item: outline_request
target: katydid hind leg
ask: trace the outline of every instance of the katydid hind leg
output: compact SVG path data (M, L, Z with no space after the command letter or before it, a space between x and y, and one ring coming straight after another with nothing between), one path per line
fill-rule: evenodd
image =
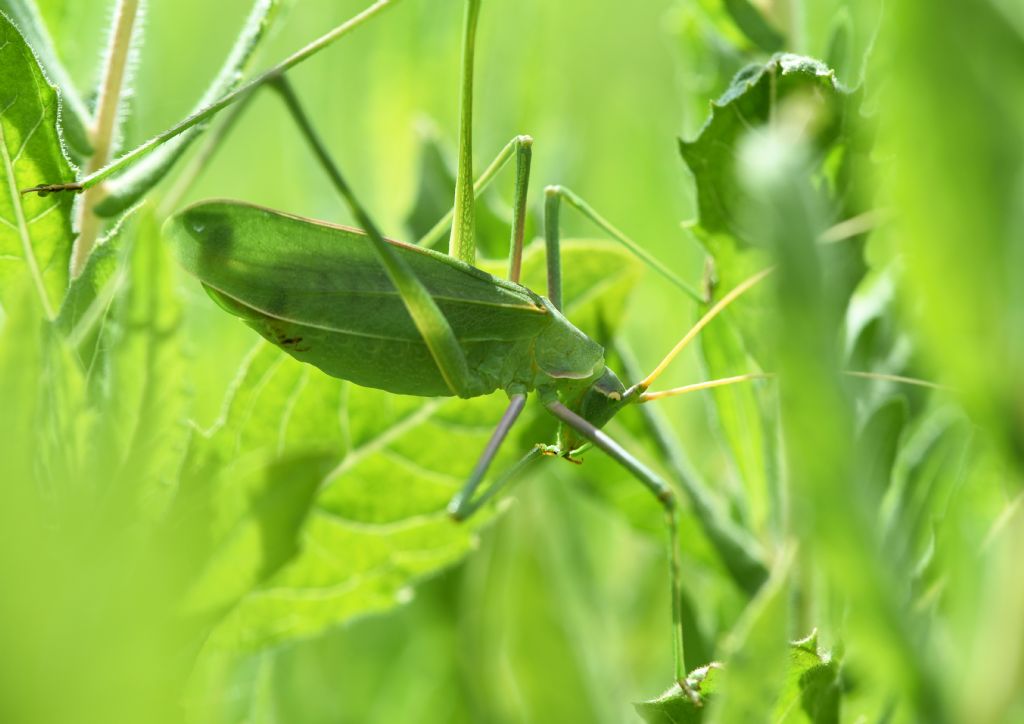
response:
M271 84L279 93L293 118L326 173L359 224L363 227L385 270L398 292L448 386L454 394L463 397L472 396L472 379L465 356L449 323L429 292L406 262L392 249L353 192L315 130L292 87L282 74Z
M545 191L544 226L547 275L547 296L552 305L559 311L562 307L562 294L559 217L561 197L561 189L556 186L548 186Z
M569 426L625 468L655 496L665 511L668 538L671 587L671 602L675 675L677 682L686 695L696 704L700 704L700 697L689 685L686 677L682 621L682 607L681 566L679 543L679 515L674 491L670 486L607 434L556 400L546 404L549 412L561 422Z
M513 211L513 220L509 262L509 279L516 283L520 281L526 217L527 200L532 156L532 139L528 136L519 136L517 140L516 155L515 192Z

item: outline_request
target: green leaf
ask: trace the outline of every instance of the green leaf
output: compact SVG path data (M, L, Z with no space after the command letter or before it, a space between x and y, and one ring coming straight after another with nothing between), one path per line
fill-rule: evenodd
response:
M329 467L329 457L320 453L279 457L272 452L247 454L221 469L216 479L206 482L216 490L209 498L209 507L205 509L188 505L183 508L189 517L185 520L171 518L173 523L187 529L191 526L204 525L203 535L210 543L180 603L182 616L186 618L213 621L223 615L259 584L271 577L297 553L302 525L310 511L318 487Z
M105 187L107 194L94 208L98 215L108 217L117 215L133 205L167 174L192 143L206 129L206 124L199 124L163 144L129 169L107 181ZM280 0L255 0L254 5L220 71L193 109L192 114L197 113L237 88L241 82L244 73L261 41L265 38L280 5Z
M854 39L853 22L847 8L841 7L833 19L826 57L826 64L835 70L838 77L848 79L853 69L853 45Z
M38 59L44 72L57 86L59 97L59 128L78 160L88 157L93 152L87 130L90 125L90 114L72 82L69 74L57 54L38 7L34 0L0 0L0 10L8 15L18 27Z
M726 386L713 389L712 394L720 430L736 467L745 495L736 502L749 520L750 529L762 533L766 532L770 521L777 522L778 504L770 431L770 421L759 397L759 388L767 384L774 390L774 382L761 383L753 382ZM705 367L707 379L717 379L760 371L750 358L739 330L729 317L717 320L701 332L700 348Z
M455 174L449 163L434 125L424 123L420 130L419 169L415 198L405 217L405 224L411 238L418 239L428 232L451 207L454 198Z
M31 50L8 18L0 13L0 304L7 306L12 303L9 293L23 275L30 279L47 317L53 318L63 298L68 281L68 267L73 239L71 220L72 194L22 195L19 190L39 184L74 180L74 172L63 151L58 128L58 95L43 74Z
M484 446L504 404L499 397L468 401L399 397L338 381L295 361L267 345L251 361L229 407L225 425L213 434L214 443L236 451L270 443L289 448L327 447L335 437L334 470L326 476L313 513L303 533L302 554L282 570L264 590L247 598L218 633L217 644L249 648L312 634L352 616L393 606L411 581L456 561L471 548L472 528L452 523L443 510ZM501 468L522 452L511 442L495 464ZM293 434L296 425L315 433L312 437ZM322 424L309 425L310 415Z
M565 239L560 244L563 266L574 271L563 279L563 298L565 302L565 314L575 326L592 338L600 340L621 323L629 294L642 277L645 268L638 259L615 242L605 240ZM544 293L547 281L546 255L543 242L539 240L525 247L522 261L521 284L539 293ZM479 261L479 267L497 276L504 276L507 272L507 262L502 259Z
M14 302L0 323L0 395L10 410L15 410L19 413L0 415L0 477L12 483L2 486L0 493L4 504L0 506L0 521L15 525L21 516L11 513L28 504L32 486L12 484L16 481L30 481L33 474L33 451L36 447L35 426L25 421L35 421L37 413L37 390L34 384L29 384L21 375L27 370L39 370L43 367L41 338L43 329L30 285L24 279L15 282L15 288L6 290ZM4 551L0 550L0 557L6 558Z
M126 274L126 256L135 227L127 218L123 218L97 243L80 275L72 280L57 317L57 325L67 337L72 347L76 349L86 369L91 369L98 362L97 358L103 338L103 331L115 296L122 287Z
M696 180L701 228L707 234L729 234L740 247L751 245L756 237L756 230L745 226L743 210L749 205L749 195L742 182L736 162L739 145L748 134L766 125L774 118L789 111L806 116L810 146L817 155L820 164L833 144L840 139L852 110L848 101L850 94L837 80L833 71L817 60L791 54L776 54L767 63L750 65L735 76L730 87L712 106L711 115L694 141L680 140L680 151Z
M637 712L650 724L687 724L706 721L837 724L839 720L840 697L839 662L826 652L819 650L816 632L802 640L786 643L785 632L788 628L789 584L793 556L791 551L782 554L768 582L749 605L725 642L726 662L714 663L691 672L687 680L701 699L699 707L676 684L656 699L635 705Z
M123 497L139 500L142 508L154 514L162 509L171 493L186 446L187 396L182 331L182 305L177 293L175 270L159 232L159 226L151 207L144 207L122 226L121 236L130 235L123 274L124 280L113 299L112 307L103 327L103 357L93 362L94 385L102 385L106 391L103 407L106 420L99 433L117 453L118 469L108 472L114 480L122 482L132 493Z
M721 688L722 672L721 664L714 663L691 671L687 678L691 688L699 694L702 699L702 706L698 706L684 693L678 684L674 684L660 696L652 700L634 704L635 711L649 724L698 724L706 719L707 709L703 703L712 700Z
M859 462L857 473L859 485L879 502L889 487L897 454L900 448L901 434L906 423L908 415L907 402L901 397L894 397L887 400L876 408L867 419L859 432L856 449Z
M782 670L782 688L774 700L756 703L751 714L731 714L722 712L717 703L731 685L732 672L728 665L712 664L692 671L687 677L691 685L701 696L705 706L697 708L690 699L684 695L678 685L674 685L658 698L635 705L636 710L648 724L695 724L706 721L746 722L760 720L776 723L838 724L842 690L839 674L839 662L828 653L818 650L816 635L812 634L809 638L789 644L787 659Z
M778 714L789 708L792 693L793 665L787 666L787 637L791 589L790 579L795 554L791 546L779 553L768 580L749 604L723 643L725 664L720 690L709 704L711 718L719 721L738 722L777 721ZM774 712L775 716L768 717L768 712Z
M854 168L867 158L855 121L860 98L840 85L831 70L814 59L780 53L764 64L752 65L737 74L730 88L712 106L711 115L695 141L680 141L681 154L695 176L701 225L693 231L714 259L715 299L753 274L773 264L772 250L759 244L765 220L751 210L753 202L745 176L737 161L743 154L744 145L770 132L799 134L808 159L802 162L798 173L827 193L830 217L826 224L856 215L864 210ZM739 328L747 353L764 369L771 371L778 365L773 355L774 342L765 335L775 322L773 308L762 285L731 306L726 316ZM836 288L833 325L839 327L849 298L865 271L863 256L864 234L838 242L819 245L822 273L830 287ZM727 358L705 361L711 374L726 375L742 372L748 365L733 344L734 353ZM735 456L742 443L741 428L726 431ZM721 389L715 398L733 406L736 396ZM748 393L743 417L754 419ZM711 344L723 344L715 338L728 332L711 330ZM749 470L763 466L763 461L754 460L745 466Z
M782 49L785 39L767 20L759 9L749 0L723 0L726 8L733 21L753 43L763 51L771 53Z
M979 425L998 431L1005 454L1018 471L1024 470L1024 418L1020 402L1024 397L1024 380L1019 372L1024 353L1024 207L1021 202L1024 161L1024 39L1005 11L991 2L969 3L962 0L936 6L936 13L907 5L894 14L892 44L902 71L892 96L893 120L887 141L898 153L892 202L901 212L900 251L913 262L906 265L907 296L919 304L922 339L935 362Z

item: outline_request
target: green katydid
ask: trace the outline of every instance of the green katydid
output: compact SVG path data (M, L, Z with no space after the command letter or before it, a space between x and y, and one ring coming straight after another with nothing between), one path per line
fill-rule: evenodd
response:
M203 201L176 214L164 228L182 265L196 276L219 304L294 357L356 384L408 395L476 397L502 389L510 402L465 486L451 501L448 512L456 520L465 519L493 497L524 465L545 453L573 460L588 447L595 445L621 464L656 496L665 510L669 531L676 681L696 700L686 681L680 613L680 580L676 501L671 486L600 429L625 406L653 399L644 392L699 330L732 301L767 275L760 273L726 295L670 353L651 375L628 389L605 364L604 349L562 316L558 213L562 199L577 208L696 299L700 296L565 188L546 188L545 233L548 280L546 297L519 284L532 140L520 135L508 147L517 157L515 205L508 279L498 278L475 267L471 134L473 48L479 0L469 0L464 30L460 143L454 218L448 255L384 238L324 148L284 75L271 80L361 229L330 225L247 204L225 201ZM477 491L498 449L521 413L531 391L560 423L557 442L536 447L482 493Z
M167 224L167 233L182 264L199 278L216 301L294 357L358 384L410 395L475 397L501 389L509 395L509 405L467 482L448 507L453 519L465 519L492 498L524 465L546 453L574 459L591 445L603 450L646 486L664 506L669 531L675 676L683 690L696 699L685 678L680 610L680 575L677 514L672 487L600 429L626 406L699 389L753 379L757 375L744 375L656 393L645 391L706 324L769 273L767 269L737 286L705 314L648 377L627 388L605 364L604 350L562 315L558 219L560 202L568 202L699 302L705 300L570 191L560 187L546 188L545 223L548 275L546 297L519 285L532 140L522 135L512 141L475 185L483 186L514 153L516 160L515 202L508 280L489 275L474 266L471 116L473 48L479 0L469 0L464 32L461 126L455 208L417 247L385 239L328 155L282 73L395 0L379 0L366 11L239 90L108 167L75 184L35 187L35 191L81 190L95 184L154 147L267 83L278 91L362 230L328 225L237 202L208 201L181 211ZM533 391L560 424L557 442L530 450L516 466L479 491L489 466ZM421 247L452 223L449 256Z

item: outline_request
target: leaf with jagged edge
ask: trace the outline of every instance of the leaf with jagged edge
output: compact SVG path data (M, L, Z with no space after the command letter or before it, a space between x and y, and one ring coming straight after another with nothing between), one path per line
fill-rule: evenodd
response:
M163 144L140 161L105 182L106 195L94 208L98 215L106 217L115 216L132 206L168 173L192 143L206 128L208 124L199 124ZM192 111L193 115L202 110L238 87L246 69L260 43L266 36L280 5L280 0L255 0L253 7L221 69Z
M13 302L9 295L19 277L29 278L41 302L45 315L52 318L59 307L68 283L68 267L73 241L71 213L73 198L72 194L22 195L19 190L44 182L74 181L74 171L63 150L58 129L58 97L55 88L49 84L29 47L8 17L0 13L0 304L7 306Z
M473 548L476 530L492 516L494 507L479 512L467 525L451 523L444 509L452 495L463 485L507 403L503 394L469 400L407 397L359 387L327 376L265 344L256 349L234 387L218 427L194 441L186 471L214 470L222 461L260 447L274 447L283 452L310 448L334 455L335 466L323 483L301 541L301 553L261 589L246 598L215 634L214 647L253 649L299 637L308 637L352 617L392 607L407 596L414 582L458 561ZM584 327L597 326L599 314L613 327L620 318L626 295L639 275L638 262L610 243L571 242L562 247L565 260L574 270L573 295L567 299L566 315ZM495 473L506 469L555 427L530 406L491 467ZM543 244L531 245L524 257L524 281L530 285L544 278Z
M738 73L727 90L711 106L711 115L695 140L680 140L680 151L696 181L699 209L699 224L704 234L729 234L740 247L749 246L757 235L744 227L744 211L749 205L749 195L743 186L737 166L738 145L746 136L771 122L778 122L779 115L793 108L806 116L810 144L820 156L819 163L823 163L832 146L842 139L854 108L850 92L837 80L833 71L818 60L791 54L777 54L765 63L752 64Z
M649 724L663 724L711 721L738 722L811 722L818 724L838 722L839 706L838 662L828 653L819 651L816 631L805 639L787 643L794 548L781 552L769 579L744 611L724 642L724 663L712 663L689 674L687 680L700 699L697 704L676 684L658 698L634 705L637 711Z
M838 724L841 700L842 686L839 676L839 662L828 653L818 650L816 633L807 638L790 644L780 693L774 701L766 701L758 709L764 720L775 724ZM701 697L703 706L695 706L676 684L656 699L634 705L635 709L648 724L699 724L705 721L722 721L721 714L715 707L729 681L729 669L725 665L714 663L695 670L688 675L688 681ZM751 721L751 718L726 718L725 721Z
M89 156L92 152L88 131L90 124L90 114L72 81L68 72L59 58L36 3L32 0L0 0L0 10L8 15L20 29L29 45L35 53L45 73L57 85L60 101L59 124L69 149L79 161Z

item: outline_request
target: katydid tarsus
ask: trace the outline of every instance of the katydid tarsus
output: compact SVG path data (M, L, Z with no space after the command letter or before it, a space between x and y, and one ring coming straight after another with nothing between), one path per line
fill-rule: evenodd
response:
M284 73L326 44L313 44L235 93L232 100L243 100L258 86L276 89L360 229L334 226L236 202L208 201L187 208L170 219L165 230L182 265L197 277L217 302L296 358L353 383L407 395L475 397L502 390L509 396L509 404L465 485L449 504L450 517L461 521L482 507L526 465L546 454L576 460L589 446L601 449L653 493L664 510L668 530L675 680L696 703L700 699L686 682L681 619L681 569L676 495L669 483L601 429L627 406L710 387L747 381L767 375L740 375L661 392L647 392L675 357L730 304L771 273L768 268L736 286L711 307L649 375L627 388L605 363L605 350L563 317L558 216L564 200L697 302L705 301L696 291L597 213L572 191L555 185L545 189L546 296L519 284L533 141L527 135L513 138L475 184L472 180L472 93L474 42L480 0L468 0L463 42L459 152L454 209L415 245L386 240L332 160ZM500 279L475 267L473 198L513 156L517 162L508 279ZM555 443L533 447L514 467L480 490L492 460L520 415L531 392L560 424ZM31 189L46 192L88 188L131 161L133 153L75 184ZM226 99L144 145L136 157L228 105ZM337 38L395 0L382 0L323 38ZM449 255L429 250L451 225Z

